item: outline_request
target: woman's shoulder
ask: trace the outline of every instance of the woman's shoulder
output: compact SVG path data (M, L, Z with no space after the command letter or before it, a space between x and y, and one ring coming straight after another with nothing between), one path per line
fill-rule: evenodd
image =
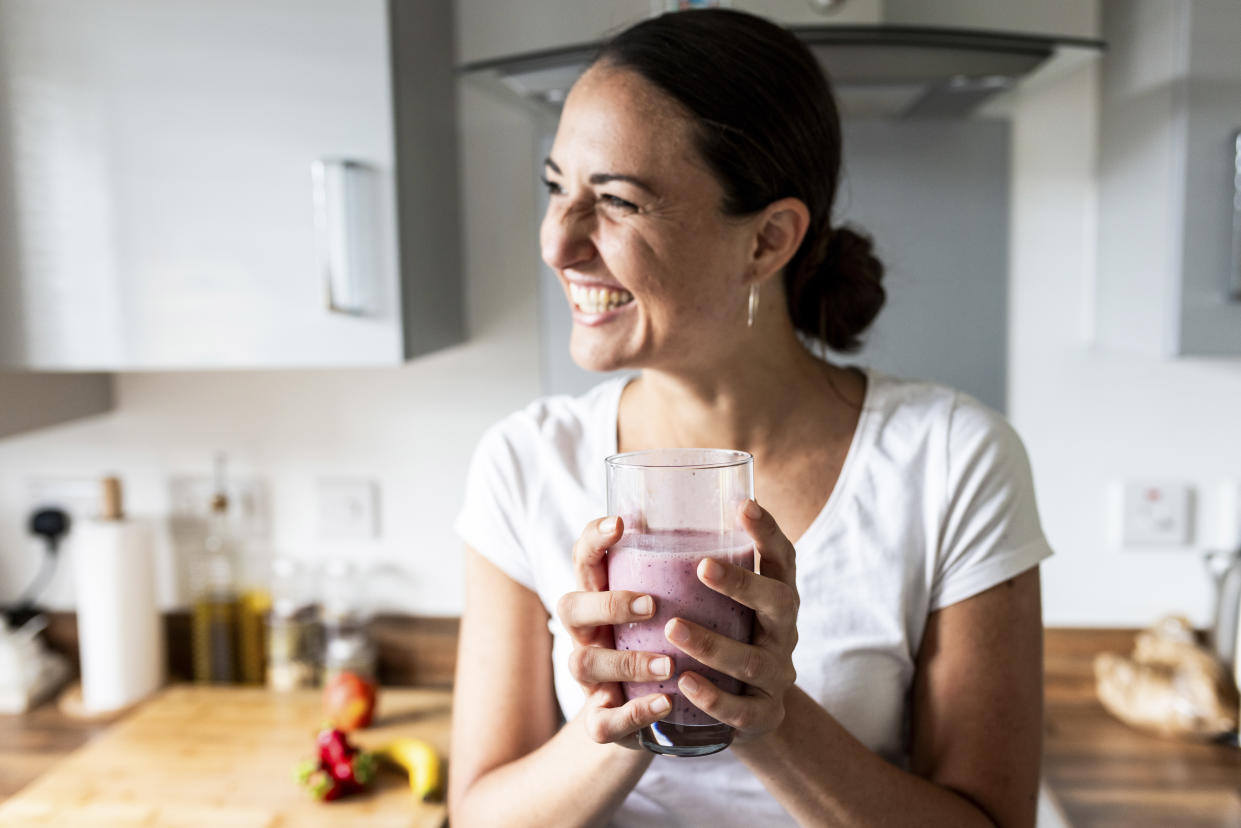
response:
M880 439L927 442L945 446L954 454L971 445L989 444L1021 445L1014 429L1004 415L968 393L940 382L902 377L868 369L867 373L871 384L867 397L867 412L878 421Z
M580 395L559 394L540 397L497 421L488 428L480 441L479 450L492 453L501 452L518 456L550 449L563 454L572 454L585 442L606 442L607 437L615 432L615 414L620 392L629 377L610 377Z
M973 426L1007 423L1005 416L968 393L943 383L930 380L904 377L868 368L866 372L871 386L867 395L867 408L887 415L925 422L939 422L946 425L956 421Z

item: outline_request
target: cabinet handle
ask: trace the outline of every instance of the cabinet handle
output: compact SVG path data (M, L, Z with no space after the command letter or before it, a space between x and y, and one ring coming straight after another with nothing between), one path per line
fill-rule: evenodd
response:
M1229 299L1234 302L1241 302L1241 130L1234 136L1233 157L1233 226L1231 267L1229 276L1228 295Z
M370 215L373 199L371 171L362 163L341 159L320 159L312 162L312 175L317 267L322 276L326 300L326 308L329 312L350 315L365 315L374 311L376 266L373 234L375 223Z

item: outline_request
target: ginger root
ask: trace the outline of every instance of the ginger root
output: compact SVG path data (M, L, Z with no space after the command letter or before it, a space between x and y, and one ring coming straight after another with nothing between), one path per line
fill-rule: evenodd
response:
M1215 657L1195 643L1192 628L1186 618L1173 616L1162 619L1153 627L1138 634L1132 655L1128 657L1113 653L1100 653L1094 661L1097 694L1104 707L1113 715L1133 727L1167 737L1207 740L1236 729L1238 718L1238 695L1232 680Z

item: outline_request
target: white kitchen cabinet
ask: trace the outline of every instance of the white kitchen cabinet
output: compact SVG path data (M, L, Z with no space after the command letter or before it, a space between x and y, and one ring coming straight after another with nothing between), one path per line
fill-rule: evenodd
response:
M1100 347L1158 356L1241 356L1241 262L1234 251L1241 228L1241 53L1241 5L1232 0L1106 0L1102 24L1109 48L1102 65L1099 177L1098 261L1095 304L1097 343Z
M393 364L463 338L451 6L448 0L113 0L0 0L0 235L13 243L0 245L0 364L47 370L116 370L374 365ZM325 159L340 176L347 193L316 206L311 166Z

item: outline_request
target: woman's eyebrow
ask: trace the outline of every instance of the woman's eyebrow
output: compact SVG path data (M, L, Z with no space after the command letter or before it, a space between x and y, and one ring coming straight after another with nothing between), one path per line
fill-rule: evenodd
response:
M592 185L604 184L615 181L625 182L638 187L655 196L657 192L644 180L632 175L616 173L595 173L590 176L589 181ZM560 167L548 156L544 161L544 165L557 174L562 174Z

